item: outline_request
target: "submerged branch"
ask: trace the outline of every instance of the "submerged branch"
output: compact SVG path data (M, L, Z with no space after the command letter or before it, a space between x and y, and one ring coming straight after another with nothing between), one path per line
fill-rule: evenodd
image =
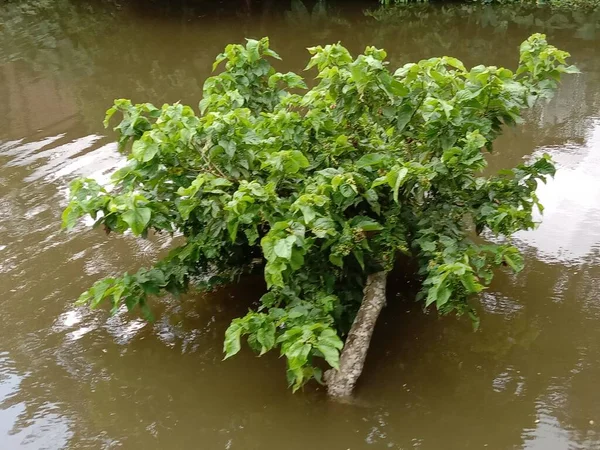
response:
M354 321L345 343L340 359L339 371L332 369L327 372L326 378L328 393L331 397L341 398L350 396L358 379L362 372L373 332L378 317L386 301L386 290L387 272L382 271L368 276L364 291L363 301Z

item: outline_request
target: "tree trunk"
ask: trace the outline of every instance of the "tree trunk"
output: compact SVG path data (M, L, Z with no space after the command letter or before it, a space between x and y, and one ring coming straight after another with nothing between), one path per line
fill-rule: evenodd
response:
M332 369L327 372L325 377L329 396L338 398L350 396L358 379L362 372L370 342L377 319L386 301L386 290L387 272L383 271L368 276L364 291L363 301L355 318L342 351L340 359L339 371Z

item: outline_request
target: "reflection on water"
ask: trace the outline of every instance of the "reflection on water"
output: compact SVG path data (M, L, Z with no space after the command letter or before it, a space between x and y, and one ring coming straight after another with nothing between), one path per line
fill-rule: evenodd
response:
M37 449L43 448L49 450L66 448L72 436L67 419L61 416L57 405L46 403L30 417L27 410L27 404L14 399L21 388L22 376L15 372L11 362L5 354L0 354L0 400L0 432L2 436L3 448L10 448Z
M537 248L545 258L554 258L567 262L580 262L590 256L599 248L600 242L600 170L600 110L598 117L589 119L584 143L580 145L566 143L562 146L544 147L538 151L549 153L557 163L558 171L556 177L538 188L538 195L545 208L543 221L537 230L520 234L523 241Z
M147 2L116 4L98 1L42 0L6 3L0 10L0 91L6 118L0 122L0 285L4 294L0 319L0 449L118 448L295 449L587 449L600 448L600 394L594 381L600 378L600 248L600 14L552 13L542 9L419 6L364 15L361 5L249 2L235 14L220 5L209 11L186 3L188 9L149 7ZM390 288L389 306L381 320L355 402L347 406L326 402L322 389L312 386L295 396L285 389L282 361L272 354L259 359L247 352L222 363L222 334L230 319L244 313L265 287L254 277L211 295L155 303L158 320L150 324L123 312L107 319L106 312L75 308L72 300L96 279L151 264L170 244L170 237L158 236L147 242L80 228L73 234L59 231L68 180L81 175L103 179L123 162L111 133L101 128L102 113L115 98L196 104L213 58L229 42L268 35L284 59L281 70L301 70L307 58L306 47L340 40L355 53L370 43L387 49L393 65L442 54L454 54L469 64L485 63L515 67L518 43L535 30L547 32L552 43L570 51L584 75L568 78L553 103L530 113L524 125L503 135L490 159L492 169L515 164L543 151L552 154L560 168L558 175L538 192L546 208L543 224L535 231L520 234L517 240L527 257L527 268L518 276L502 273L481 300L482 330L473 334L469 322L424 313L411 299L413 283L399 275Z

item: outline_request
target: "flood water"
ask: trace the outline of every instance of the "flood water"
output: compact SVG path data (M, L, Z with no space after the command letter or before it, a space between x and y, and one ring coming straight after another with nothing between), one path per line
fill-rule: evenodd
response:
M246 3L235 13L224 4L205 11L188 3L176 8L160 8L147 1L38 0L0 3L0 449L136 449L333 450L419 449L428 450L498 449L600 449L600 14L467 6L418 6L372 17L364 14L365 5L303 5L280 2ZM226 44L267 35L284 59L278 69L300 71L307 62L306 47L340 41L355 53L370 45L386 48L393 66L432 56L453 55L470 65L482 63L516 67L519 42L537 31L546 32L552 44L569 51L583 74L567 77L552 103L530 112L523 126L505 133L490 160L493 169L514 165L540 152L549 152L559 164L558 175L538 192L547 209L542 227L516 237L528 264L519 276L501 273L480 301L481 330L473 334L469 320L423 313L400 275L390 287L388 305L381 318L353 404L329 403L322 389L312 385L293 395L286 387L283 361L273 355L257 358L248 352L222 362L222 335L230 319L243 314L264 289L259 279L249 279L215 294L153 303L158 319L151 325L128 313L109 318L107 312L73 307L75 298L98 278L151 264L171 244L165 237L143 241L80 227L73 233L60 232L60 213L66 202L66 184L81 174L102 179L122 162L111 132L102 128L103 113L116 97L158 103L180 101L196 106L213 58Z

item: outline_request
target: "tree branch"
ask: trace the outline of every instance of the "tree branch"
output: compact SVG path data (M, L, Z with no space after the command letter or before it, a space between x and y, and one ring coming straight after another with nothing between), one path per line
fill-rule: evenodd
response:
M368 276L364 291L363 301L356 316L343 348L338 371L331 369L325 375L329 396L337 398L341 398L350 396L358 379L362 372L373 332L378 317L386 301L386 290L387 272L382 271Z

